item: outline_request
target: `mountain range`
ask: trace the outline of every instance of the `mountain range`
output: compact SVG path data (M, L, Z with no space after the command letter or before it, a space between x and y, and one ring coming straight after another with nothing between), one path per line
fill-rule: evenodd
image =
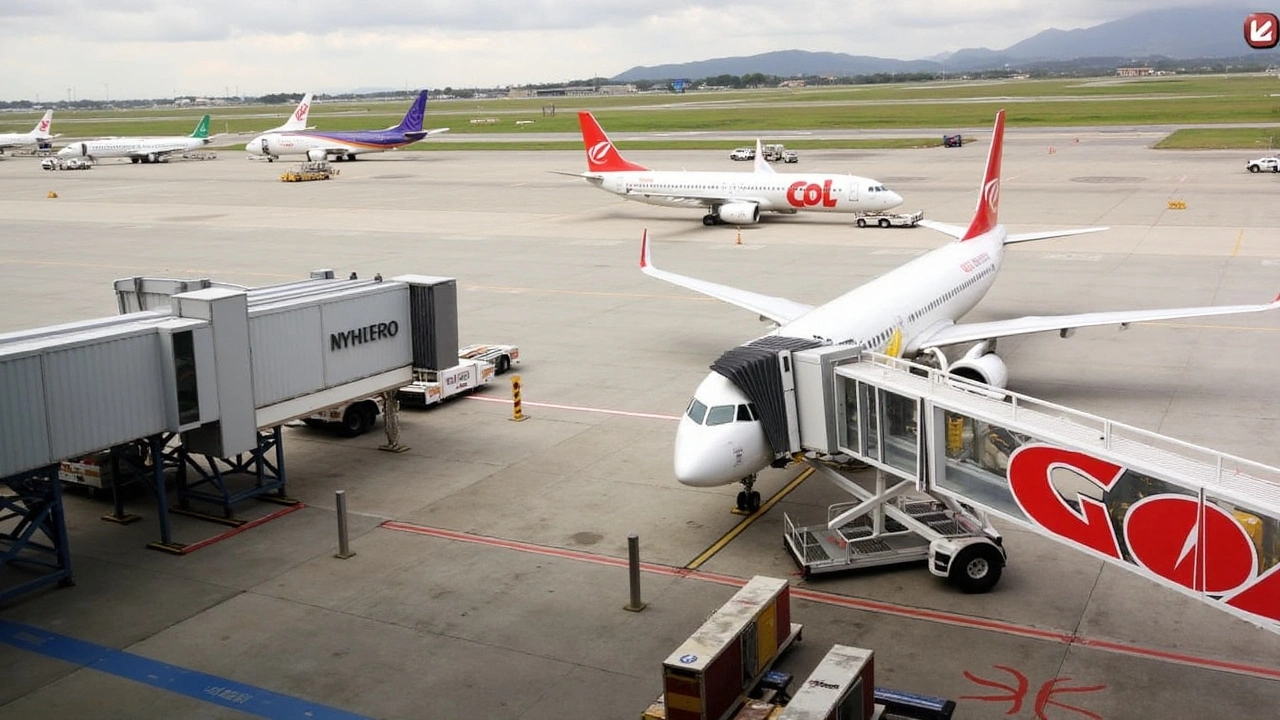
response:
M1049 29L1001 50L974 48L917 60L902 60L828 52L785 50L744 57L721 58L678 64L633 67L611 79L620 82L760 73L782 77L825 75L844 77L885 73L941 73L966 72L1095 58L1113 58L1127 63L1155 59L1200 59L1248 56L1280 59L1280 53L1252 51L1243 43L1242 24L1251 8L1203 7L1152 10L1091 27L1072 30Z

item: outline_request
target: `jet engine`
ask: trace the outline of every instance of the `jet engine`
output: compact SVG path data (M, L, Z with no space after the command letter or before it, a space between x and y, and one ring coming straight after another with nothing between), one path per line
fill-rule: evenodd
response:
M317 149L308 150L306 155L309 161L324 161L327 156L327 152L323 149Z
M1007 386L1008 375L1007 366L997 354L990 352L988 344L984 342L977 345L971 349L958 361L952 364L947 368L947 372L955 376L984 383L993 387L1002 389Z
M755 203L743 202L730 202L718 207L717 216L723 223L740 225L757 223L760 216L759 206Z

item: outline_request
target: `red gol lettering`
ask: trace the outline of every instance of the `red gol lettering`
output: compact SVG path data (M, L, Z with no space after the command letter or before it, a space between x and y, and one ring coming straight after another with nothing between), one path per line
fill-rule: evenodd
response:
M1124 526L1125 539L1135 560L1150 571L1182 586L1212 595L1220 595L1237 589L1253 578L1257 564L1254 545L1236 519L1212 503L1201 504L1197 497L1162 494L1141 499L1129 509ZM1204 510L1203 520L1198 516L1201 506Z
M1122 559L1118 542L1105 506L1092 498L1079 496L1080 512L1076 511L1068 505L1052 485L1051 476L1054 470L1060 468L1073 472L1104 490L1108 490L1124 472L1121 467L1079 452L1034 443L1021 446L1010 458L1007 471L1012 493L1019 506L1031 520L1053 533L1113 558Z
M788 203L794 207L799 208L816 206L820 204L824 207L830 208L836 206L837 202L836 198L832 197L831 192L833 181L828 179L820 186L815 183L806 183L802 181L798 181L789 186L786 195Z

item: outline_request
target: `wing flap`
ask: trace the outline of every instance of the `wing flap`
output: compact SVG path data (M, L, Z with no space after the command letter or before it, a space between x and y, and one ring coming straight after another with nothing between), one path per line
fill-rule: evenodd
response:
M650 276L748 310L781 325L792 321L810 312L813 308L807 305L778 297L770 296L660 270L652 265L647 229L643 235L640 265L643 272Z
M1280 295L1273 302L1265 304L1177 308L1129 311L1113 311L1054 316L1033 316L997 321L948 325L916 340L919 348L940 347L1011 336L1053 331L1063 332L1085 327L1112 325L1127 325L1132 323L1240 314L1280 309Z

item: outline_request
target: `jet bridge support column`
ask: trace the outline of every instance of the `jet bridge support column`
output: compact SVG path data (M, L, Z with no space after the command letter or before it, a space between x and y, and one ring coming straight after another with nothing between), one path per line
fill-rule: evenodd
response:
M234 518L234 505L251 498L296 505L296 501L288 498L285 493L286 479L281 427L277 426L269 430L257 432L257 446L249 452L238 454L232 458L220 458L208 455L189 452L185 445L180 445L168 454L178 466L177 481L178 507L173 511L232 526L241 526L247 521ZM192 499L221 507L222 516L218 517L191 510ZM253 478L251 486L236 489L228 482L228 476L247 475ZM188 471L192 472L198 477L190 481ZM274 463L269 457L274 450Z
M11 585L7 576L0 592L0 604L45 585L57 583L61 588L74 585L58 465L51 465L32 471L2 480L13 494L0 497L0 523L7 528L0 537L0 570L10 577L12 568L46 570L43 575Z

